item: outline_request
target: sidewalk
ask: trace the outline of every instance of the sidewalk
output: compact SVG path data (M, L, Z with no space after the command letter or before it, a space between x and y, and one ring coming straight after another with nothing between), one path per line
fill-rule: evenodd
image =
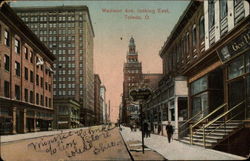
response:
M185 144L178 141L174 140L170 143L168 143L167 138L163 136L151 134L151 138L145 138L144 141L146 146L156 151L165 157L166 159L171 160L242 160L246 159L246 158L239 156L214 150L210 149L206 149L198 146ZM124 127L122 127L122 129L121 133L123 137L126 142L136 140L141 140L141 131L137 130L136 132L131 132L130 128Z

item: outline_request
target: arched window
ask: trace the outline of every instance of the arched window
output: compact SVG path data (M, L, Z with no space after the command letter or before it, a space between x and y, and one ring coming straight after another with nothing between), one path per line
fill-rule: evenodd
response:
M196 39L197 34L196 33L196 26L194 23L192 30L192 42L193 48L195 48L197 40Z

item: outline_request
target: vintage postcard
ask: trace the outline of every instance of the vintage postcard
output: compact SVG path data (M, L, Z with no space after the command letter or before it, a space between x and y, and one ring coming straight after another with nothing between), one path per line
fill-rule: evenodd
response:
M250 7L248 0L92 0L57 1L12 0L0 0L0 161L72 161L95 160L246 160L250 157Z

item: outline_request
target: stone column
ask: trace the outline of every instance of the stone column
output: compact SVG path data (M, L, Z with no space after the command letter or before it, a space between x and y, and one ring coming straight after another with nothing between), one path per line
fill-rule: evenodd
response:
M27 133L26 124L26 115L27 109L23 109L22 116L21 115L22 121L22 127L21 132L23 133Z
M16 107L13 107L12 112L12 134L16 134Z

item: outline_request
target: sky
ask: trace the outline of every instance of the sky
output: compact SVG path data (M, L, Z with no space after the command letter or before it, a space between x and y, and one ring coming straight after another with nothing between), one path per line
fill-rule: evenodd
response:
M162 61L159 55L159 52L170 34L172 29L187 6L189 2L188 0L170 0L152 1L148 0L146 1L136 0L132 1L126 0L119 1L113 0L106 1L98 0L80 0L76 1L18 1L11 4L13 7L36 6L51 6L84 5L88 6L95 35L94 40L94 72L99 75L103 85L105 85L107 91L106 92L107 104L110 99L111 107L111 121L116 122L119 112L119 106L121 101L123 78L123 66L126 60L126 55L128 51L128 43L131 36L135 39L136 49L138 52L140 62L142 62L142 67L143 73L162 73ZM104 12L108 10L114 12Z

